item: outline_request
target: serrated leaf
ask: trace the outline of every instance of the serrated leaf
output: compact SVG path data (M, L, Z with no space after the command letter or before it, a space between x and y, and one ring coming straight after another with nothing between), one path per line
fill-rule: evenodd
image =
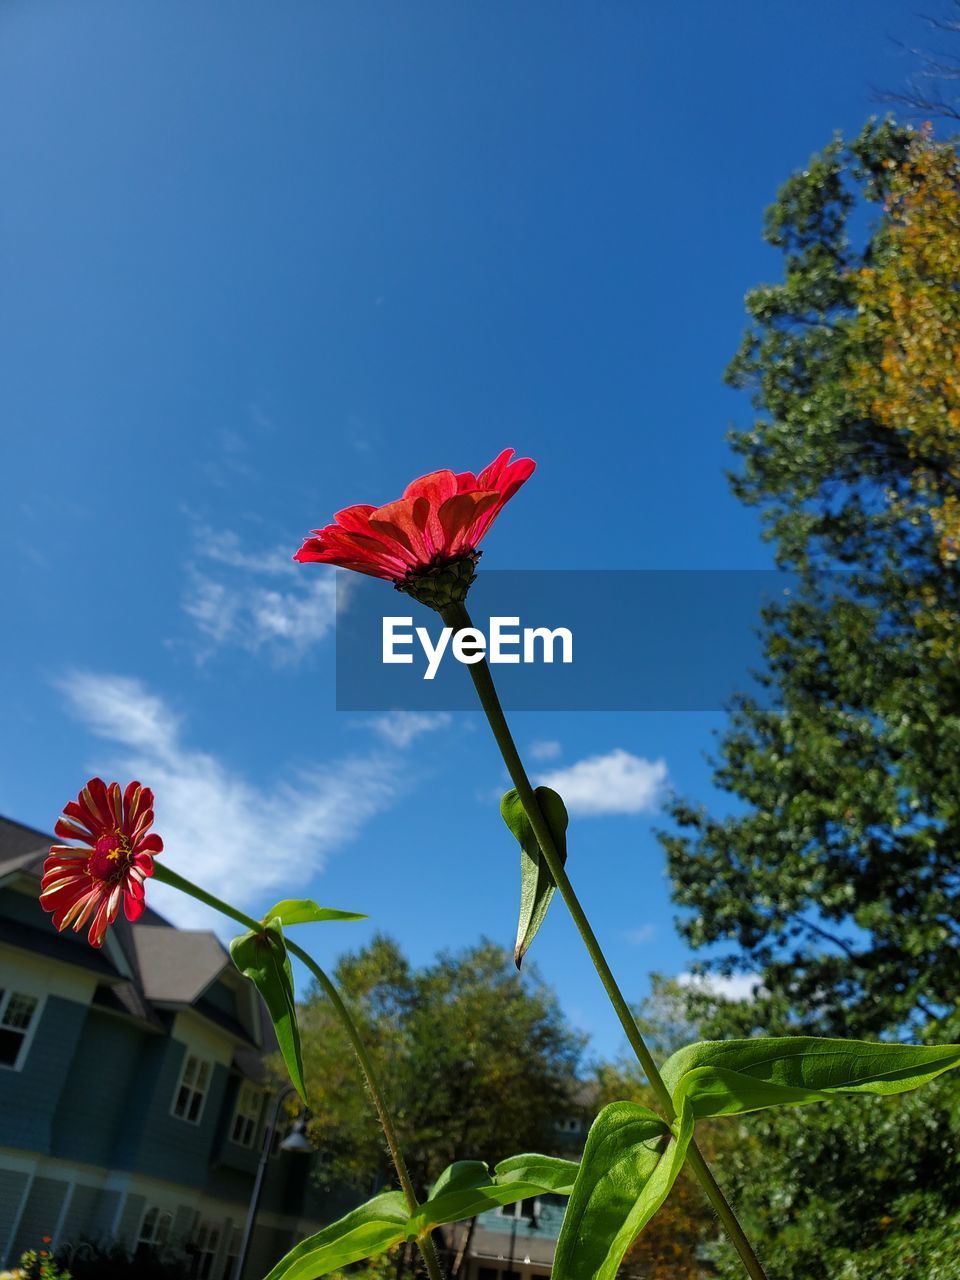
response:
M304 923L331 921L355 921L367 919L367 915L323 907L310 899L290 899L279 902L264 915L264 920L279 919L283 927Z
M661 1073L677 1102L686 1097L696 1117L742 1113L774 1106L797 1105L825 1101L838 1094L859 1093L891 1095L909 1091L960 1065L960 1045L919 1046L809 1037L779 1037L695 1043L680 1050L666 1062Z
M378 1196L297 1245L271 1271L265 1280L312 1280L366 1258L375 1256L408 1236L408 1217L406 1204L400 1192L392 1191Z
M591 1126L577 1179L569 1201L557 1245L552 1275L554 1280L614 1280L627 1249L664 1202L684 1162L693 1131L693 1113L687 1106L672 1130L663 1119L642 1105L619 1101L604 1108Z
M302 1100L306 1103L306 1092L303 1076L301 1044L295 1002L293 976L279 919L273 918L257 931L249 931L230 942L230 954L235 965L257 988L263 998L274 1026L279 1047L290 1078Z
M543 921L556 888L556 884L543 856L540 846L516 790L511 789L501 799L501 812L503 819L518 841L521 849L521 901L515 951L515 961L518 968ZM552 834L562 863L566 861L566 834L568 815L562 798L549 787L536 787L535 795Z
M570 1195L578 1169L576 1162L535 1154L514 1156L497 1165L492 1176L484 1161L459 1161L448 1167L439 1177L430 1192L428 1199L411 1222L418 1233L427 1228L472 1217L489 1209L545 1194Z

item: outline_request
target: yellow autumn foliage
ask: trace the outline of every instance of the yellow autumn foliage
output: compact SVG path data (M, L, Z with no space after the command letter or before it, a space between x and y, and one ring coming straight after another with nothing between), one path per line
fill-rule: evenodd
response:
M910 460L914 490L921 495L938 534L941 559L948 564L960 557L960 158L952 146L935 142L925 130L902 165L886 162L893 171L885 212L885 225L878 265L858 271L859 325L867 345L880 352L879 362L854 362L852 383L876 421L898 433Z

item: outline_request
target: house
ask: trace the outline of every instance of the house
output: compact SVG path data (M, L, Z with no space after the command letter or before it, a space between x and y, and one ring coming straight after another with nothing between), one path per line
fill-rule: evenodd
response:
M555 1252L567 1202L565 1197L549 1194L487 1211L471 1221L456 1224L444 1229L449 1270L460 1280L549 1280ZM570 1159L579 1159L596 1106L595 1089L583 1083L574 1099L570 1114L558 1118L555 1124L554 1154Z
M278 1100L268 1089L263 1058L275 1048L272 1028L253 986L234 969L220 941L210 932L177 929L149 908L134 928L120 918L98 952L72 931L58 934L38 904L39 879L50 836L0 817L0 1268L49 1235L54 1249L86 1239L117 1240L132 1252L149 1245L184 1248L196 1280L232 1280L258 1161ZM281 1151L272 1145L245 1280L258 1280L291 1245L337 1214L322 1212L309 1173L311 1158Z
M133 1254L150 1245L185 1253L194 1280L236 1280L236 1264L261 1152L278 1110L278 1095L270 1089L264 1059L277 1048L272 1027L254 987L236 971L214 933L176 928L149 908L134 927L119 918L97 951L72 930L58 934L38 902L40 874L51 836L0 817L0 1268L14 1264L22 1252L50 1236L53 1250L84 1247L83 1241L117 1242ZM444 1229L446 1263L458 1280L548 1280L564 1209L563 1197L545 1196L495 1210ZM263 1190L243 1280L260 1280L289 1248L367 1197L351 1188L324 1195L310 1175L316 1158L281 1151L275 1135L268 1155ZM554 1152L575 1159L581 1152L594 1102L585 1093L555 1126ZM372 1174L373 1187L382 1186L383 1170Z

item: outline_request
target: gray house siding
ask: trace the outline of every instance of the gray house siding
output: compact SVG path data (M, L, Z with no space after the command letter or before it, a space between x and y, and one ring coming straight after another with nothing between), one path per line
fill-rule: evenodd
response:
M70 1071L87 1012L84 1005L51 994L44 1002L39 1021L26 1059L19 1070L0 1069L0 1145L25 1148L46 1153L51 1151L53 1122L59 1099Z
M172 1109L187 1049L185 1045L173 1040L163 1041L163 1054L149 1106L140 1118L136 1148L132 1151L130 1167L151 1176L199 1188L208 1184L212 1154L217 1141L228 1074L222 1065L215 1065L199 1123L194 1123L174 1115Z
M74 1239L78 1234L95 1241L108 1241L112 1236L117 1213L120 1207L121 1195L119 1191L102 1189L96 1192L95 1198L85 1222L70 1233L64 1232L64 1239Z
M244 1224L265 1131L275 1107L264 1108L249 1147L233 1142L231 1135L240 1089L246 1080L263 1078L255 1056L271 1054L275 1046L253 988L235 973L223 948L209 933L176 930L150 911L135 929L120 917L100 952L72 933L58 934L36 901L45 837L20 827L28 850L11 853L4 833L18 826L0 818L0 987L35 997L39 1002L17 1068L0 1066L0 1268L14 1264L23 1250L40 1247L45 1236L53 1237L53 1248L71 1249L90 1241L135 1248L148 1208L173 1215L169 1241L189 1247L201 1222L219 1233L211 1280L232 1280L228 1260ZM270 1159L248 1280L258 1280L291 1246L295 1238L338 1215L320 1207L302 1222L311 1160L281 1153ZM188 1052L212 1065L198 1124L173 1114L175 1099Z
M117 1229L117 1240L131 1248L135 1242L147 1204L145 1195L131 1194L126 1197L123 1209Z
M76 1090L70 1087L64 1088L54 1118L50 1150L52 1154L98 1165L109 1165L113 1159L119 1133L137 1117L136 1086L137 1070L146 1037L135 1026L119 1018L91 1010L86 1015L71 1064L69 1079L82 1083L82 1106L78 1106Z
M69 1187L64 1181L38 1176L33 1180L14 1240L13 1256L18 1257L23 1250L37 1246L44 1236L51 1236L56 1229Z

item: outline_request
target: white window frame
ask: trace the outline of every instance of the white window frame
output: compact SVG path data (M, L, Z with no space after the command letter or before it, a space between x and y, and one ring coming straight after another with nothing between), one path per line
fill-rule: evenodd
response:
M202 1219L197 1225L192 1235L192 1239L197 1259L202 1255L211 1258L209 1276L211 1280L215 1275L219 1254L224 1235L224 1224L206 1219ZM212 1250L207 1248L211 1234L215 1238ZM197 1265L197 1272L198 1276L202 1270L202 1265ZM201 1250L201 1239L205 1242Z
M265 1091L250 1080L242 1080L239 1087L230 1127L230 1141L243 1149L253 1149L257 1144L257 1138L262 1125L265 1095ZM236 1136L237 1124L239 1120L252 1121L249 1139L245 1141ZM246 1095L247 1100L252 1100L252 1110L241 1110Z
M541 1201L539 1196L525 1198L521 1200L499 1206L499 1215L517 1222L530 1221L534 1218L539 1218L541 1211ZM531 1217L524 1216L521 1211L525 1199L533 1199L533 1209Z
M233 1280L236 1269L236 1265L240 1257L242 1245L243 1228L237 1224L230 1229L229 1236L225 1233L225 1248L224 1259L225 1265L223 1275L225 1280Z
M26 1063L35 1034L43 1013L46 1001L46 994L23 989L18 989L12 984L3 988L3 994L0 1000L0 1025L1 1025L11 998L17 996L35 1000L35 1006L29 1024L24 1032L16 1060L12 1063L0 1063L0 1070L20 1071ZM8 1030L17 1030L15 1027Z
M156 1203L148 1203L143 1211L134 1247L138 1247L142 1244L151 1247L161 1249L168 1243L174 1226L175 1217L174 1211ZM151 1213L157 1214L152 1235L150 1239L143 1237L147 1219ZM160 1223L163 1218L168 1219L168 1226L162 1240L158 1240L157 1236Z
M213 1077L214 1063L186 1046L184 1055L170 1107L170 1113L173 1117L186 1123L199 1126L202 1122ZM186 1113L182 1115L176 1110L181 1090L185 1085L187 1072L191 1061L196 1062L198 1074L201 1068L206 1067L207 1071L206 1082L202 1090L191 1084L185 1086L196 1093L200 1093L201 1101L196 1117L192 1118Z

